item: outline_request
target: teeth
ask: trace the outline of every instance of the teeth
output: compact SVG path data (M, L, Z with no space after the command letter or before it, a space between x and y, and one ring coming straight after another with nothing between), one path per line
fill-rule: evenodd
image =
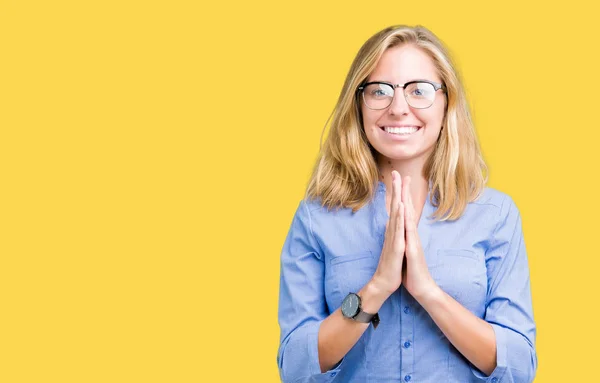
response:
M396 134L411 134L417 131L419 129L416 127L384 127L385 131L389 133Z

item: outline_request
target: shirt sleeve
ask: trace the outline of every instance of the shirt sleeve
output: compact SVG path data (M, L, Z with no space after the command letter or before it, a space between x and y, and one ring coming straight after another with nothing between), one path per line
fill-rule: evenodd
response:
M537 358L535 346L536 327L533 314L528 261L523 235L520 212L510 196L505 196L500 211L500 219L494 232L491 244L486 253L486 263L488 278L487 304L484 318L493 328L496 337L497 367L488 377L471 364L472 373L482 381L494 383L532 383L537 369Z
M321 374L318 352L318 334L321 323L329 314L326 304L324 290L324 264L322 254L312 232L310 214L306 203L303 199L299 205L293 219L282 249L281 258L278 318L280 329L280 342L277 359L281 381L285 383L318 382L329 382L333 380L343 366L343 359L329 371Z

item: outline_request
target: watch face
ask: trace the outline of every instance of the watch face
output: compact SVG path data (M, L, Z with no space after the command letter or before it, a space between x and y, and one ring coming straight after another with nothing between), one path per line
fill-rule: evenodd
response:
M347 295L342 303L341 310L343 315L350 318L355 316L359 310L359 296L353 293Z

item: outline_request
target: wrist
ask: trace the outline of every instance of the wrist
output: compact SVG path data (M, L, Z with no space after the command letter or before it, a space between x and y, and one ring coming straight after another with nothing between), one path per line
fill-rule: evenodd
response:
M377 313L383 304L390 294L385 291L379 287L375 281L371 280L357 293L361 299L361 306L363 311L367 313L373 314Z
M431 305L436 305L442 300L445 293L436 283L432 283L431 285L420 294L413 296L417 301L423 308L427 310Z

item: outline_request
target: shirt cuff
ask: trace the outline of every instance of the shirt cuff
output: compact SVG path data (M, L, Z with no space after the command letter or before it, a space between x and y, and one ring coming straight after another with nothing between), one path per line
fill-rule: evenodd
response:
M501 383L501 377L505 374L507 367L507 346L505 329L500 326L490 323L495 333L496 343L496 351L497 355L496 362L496 367L488 377L476 367L471 364L471 370L475 377L477 377L481 382L497 383Z
M309 370L315 382L324 383L332 381L339 373L344 363L344 358L329 370L323 373L321 373L319 361L318 348L318 334L320 326L323 321L321 320L317 326L313 326L306 336L308 336L309 354Z

